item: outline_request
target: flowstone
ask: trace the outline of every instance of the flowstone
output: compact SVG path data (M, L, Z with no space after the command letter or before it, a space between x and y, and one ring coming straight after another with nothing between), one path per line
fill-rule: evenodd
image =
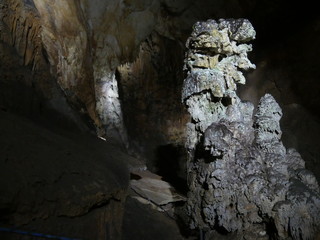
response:
M293 149L286 149L281 142L281 131L279 122L282 116L282 110L273 97L269 93L262 97L254 115L254 106L249 102L242 102L236 93L237 84L245 84L245 78L241 71L251 69L256 67L248 60L247 53L253 49L247 42L255 38L255 30L247 19L221 19L217 21L211 20L196 23L192 33L186 44L188 49L185 61L185 69L187 73L182 92L182 99L191 115L192 120L187 126L187 139L186 146L188 153L188 162L187 166L189 190L187 204L187 211L190 218L190 228L204 230L209 233L215 230L222 230L229 233L235 232L242 239L313 239L320 226L320 197L318 184L313 174L305 168L305 164L298 152Z

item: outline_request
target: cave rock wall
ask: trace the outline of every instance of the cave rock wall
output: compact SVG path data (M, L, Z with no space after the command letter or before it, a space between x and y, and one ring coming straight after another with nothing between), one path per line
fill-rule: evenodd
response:
M282 119L283 141L289 146L298 149L305 160L307 168L315 171L319 181L319 142L316 138L319 134L319 67L319 14L313 15L315 1L302 4L288 4L274 0L223 1L157 0L68 1L3 0L0 4L1 8L0 37L1 56L0 65L0 107L32 114L37 112L45 116L50 108L49 119L58 118L63 125L71 118L71 124L86 130L87 125L100 136L117 138L126 143L128 129L129 140L137 151L147 159L151 168L156 166L157 148L168 145L182 147L185 141L184 126L189 116L185 112L179 98L182 84L184 78L182 73L184 45L194 22L208 18L245 17L255 24L260 33L254 43L257 51L251 55L257 64L257 70L247 75L247 88L238 88L241 98L258 104L260 97L267 92L273 95L286 114ZM212 67L218 59L211 56L195 60L200 65L209 60ZM238 80L243 82L243 77L239 75ZM302 45L305 49L297 51ZM297 16L301 16L297 22Z

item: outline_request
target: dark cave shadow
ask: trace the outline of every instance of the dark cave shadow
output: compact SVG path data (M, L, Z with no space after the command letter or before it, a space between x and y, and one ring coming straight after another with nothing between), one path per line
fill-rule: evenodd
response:
M180 233L185 239L189 239L190 238L194 240L200 240L200 237L198 229L191 229L189 226L188 219L190 218L187 216L186 209L186 202L176 202L174 205L174 211L175 221L179 229Z
M187 155L186 150L184 146L171 144L167 144L159 146L155 149L155 166L157 170L157 174L161 176L163 180L168 182L174 187L177 192L187 197L188 188L187 181L187 174L186 165ZM174 218L177 225L179 229L181 235L185 238L190 238L197 239L198 234L197 230L193 230L188 227L188 217L186 213L186 202L182 201L178 202L174 202Z
M187 181L186 176L186 170L185 166L186 160L186 152L184 146L177 145L171 144L163 145L156 148L155 153L155 166L157 169L156 173L160 175L164 181L168 182L181 194L186 195L188 191Z

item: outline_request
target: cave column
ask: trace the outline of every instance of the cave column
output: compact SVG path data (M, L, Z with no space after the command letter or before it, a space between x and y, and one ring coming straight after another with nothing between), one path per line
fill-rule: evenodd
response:
M111 137L121 142L127 146L128 142L127 135L124 124L123 120L123 116L119 97L118 84L117 80L115 76L115 72L105 72L101 77L95 77L96 104L96 109L102 124L101 128L99 130L98 134L102 137Z

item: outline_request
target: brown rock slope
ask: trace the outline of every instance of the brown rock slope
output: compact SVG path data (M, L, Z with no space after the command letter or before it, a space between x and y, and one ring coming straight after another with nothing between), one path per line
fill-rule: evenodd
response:
M106 235L112 239L119 239L129 174L123 160L129 158L116 147L92 136L76 134L67 131L48 129L35 124L29 120L14 115L0 109L0 217L0 227L16 227L24 230L62 236L86 239L106 239ZM15 234L5 234L0 232L0 239L21 239Z

